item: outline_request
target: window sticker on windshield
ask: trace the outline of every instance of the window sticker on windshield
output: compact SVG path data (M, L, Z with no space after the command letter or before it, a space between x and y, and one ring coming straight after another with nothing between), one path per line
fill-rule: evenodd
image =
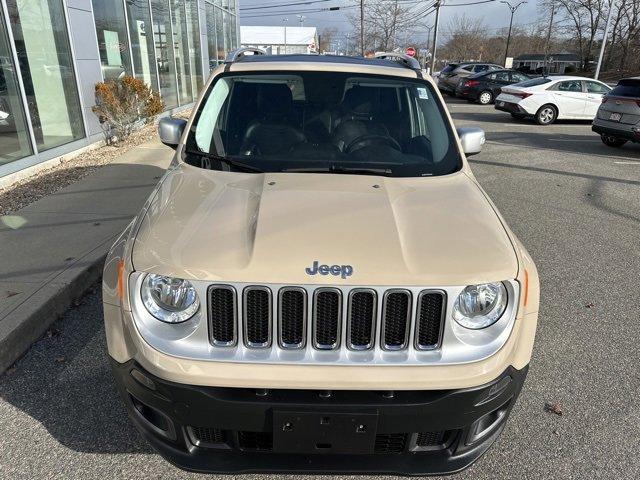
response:
M417 89L418 95L420 99L426 99L430 98L428 96L427 89L425 88L420 87L418 88Z

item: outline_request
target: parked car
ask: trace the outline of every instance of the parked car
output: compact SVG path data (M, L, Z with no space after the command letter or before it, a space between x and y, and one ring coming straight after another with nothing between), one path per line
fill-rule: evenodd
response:
M202 472L272 472L434 474L458 472L479 458L499 436L523 386L533 348L539 308L539 281L534 263L474 177L466 157L480 152L485 139L483 130L469 127L456 130L433 82L410 56L386 54L391 60L335 56L289 55L284 63L276 56L246 54L241 48L213 72L189 120L168 117L159 121L161 142L177 150L171 165L143 208L108 253L103 278L104 315L108 350L117 386L132 421L152 447L181 468Z
M459 82L455 92L456 96L462 98L485 105L493 103L496 97L500 94L503 87L525 81L532 77L510 69L501 70L487 71L475 74Z
M438 80L438 88L442 91L451 95L455 95L455 91L460 80L468 77L474 74L494 70L502 69L503 67L495 64L478 62L464 62L460 63L452 63L447 65L440 73Z
M532 116L539 125L548 125L553 123L558 119L593 120L602 101L603 96L611 91L611 87L600 81L570 76L553 76L536 78L514 85L503 88L501 94L496 98L495 109L508 112L515 118L520 119Z
M602 98L602 102L592 126L592 130L600 135L604 144L613 147L620 147L629 141L640 142L640 77L621 79L615 88Z

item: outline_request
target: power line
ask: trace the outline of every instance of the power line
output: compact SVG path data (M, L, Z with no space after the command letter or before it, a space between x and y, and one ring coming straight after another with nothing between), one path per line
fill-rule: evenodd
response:
M305 5L309 5L317 3L325 3L334 0L306 0L308 1L293 2L278 4L273 4L265 5L250 7L242 7L238 9L241 11L257 10L266 9L294 6Z
M311 13L330 12L348 9L357 8L354 6L343 6L339 7L320 8L307 10L292 10L282 11L271 13L251 15L244 15L240 18L244 19L257 18L262 18L294 14Z

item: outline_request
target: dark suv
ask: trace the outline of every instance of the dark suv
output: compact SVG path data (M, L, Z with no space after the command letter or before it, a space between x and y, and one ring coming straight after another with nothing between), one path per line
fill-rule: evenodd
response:
M502 87L529 80L532 77L516 71L508 69L500 70L486 71L475 74L459 82L455 91L456 96L485 105L493 103L495 99L501 92Z
M484 62L463 62L461 63L452 63L447 65L440 73L438 80L438 88L442 91L451 95L454 95L459 82L463 79L478 73L502 69L501 66Z
M602 103L593 122L592 130L600 135L604 144L613 147L621 147L629 141L640 142L640 77L621 79L615 88L602 98Z

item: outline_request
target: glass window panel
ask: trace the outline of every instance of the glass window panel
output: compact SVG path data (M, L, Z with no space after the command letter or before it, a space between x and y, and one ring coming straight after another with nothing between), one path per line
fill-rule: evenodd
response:
M231 42L229 46L229 50L234 50L238 48L237 43L237 30L236 17L232 15L229 16L229 21L231 33Z
M189 33L189 58L191 73L192 91L195 98L203 84L202 71L202 57L200 37L200 32L198 16L198 1L185 2L187 25Z
M7 0L16 50L19 59L21 73L38 150L42 151L84 137L83 123L64 16L62 0Z
M125 74L132 75L128 35L127 36L124 6L122 0L92 0L95 24L102 68L103 78L107 80L119 78Z
M22 102L17 80L16 71L9 44L7 31L3 15L0 15L0 166L9 162L30 155L32 152L28 135Z
M226 50L225 47L225 39L224 28L223 11L219 8L215 8L215 12L217 32L217 58L219 63L223 62L225 58L225 54Z
M165 103L166 108L172 108L178 105L178 101L176 85L176 76L174 58L174 51L171 39L172 32L171 27L171 21L169 13L169 5L167 0L151 0L153 23L153 32L155 44L156 61L162 96Z
M156 64L154 56L154 50L152 30L149 9L149 3L145 0L126 0L129 24L130 36L135 76L149 85L156 91L158 88L156 74Z
M171 12L173 32L173 42L176 66L179 100L181 104L190 103L193 99L191 85L191 66L189 60L189 39L186 22L186 14L183 0L171 0Z
M212 70L218 65L217 56L218 58L217 48L216 27L215 10L212 4L206 3L205 5L208 43L209 63L209 69Z
M234 42L232 40L232 30L231 25L232 21L231 21L233 17L227 12L224 12L225 36L225 55L233 49Z

